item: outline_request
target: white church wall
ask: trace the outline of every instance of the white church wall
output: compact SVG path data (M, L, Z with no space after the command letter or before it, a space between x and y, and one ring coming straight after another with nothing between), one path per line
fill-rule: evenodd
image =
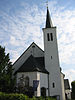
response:
M39 84L37 88L37 96L38 98L41 94L40 93L40 72L37 72L37 79L39 82Z
M33 82L34 80L38 80L39 82L39 83L37 89L37 93L35 90L34 95L36 96L40 96L40 81L39 81L40 79L40 73L38 72L21 72L17 73L17 83L19 83L19 78L23 76L21 75L24 75L24 78L28 76L29 78L29 86L32 86L33 88Z
M44 87L46 88L46 96L48 96L48 74L42 73L40 73L40 96L41 94L41 88Z
M27 49L29 50L26 50L22 56L13 64L13 68L15 68L14 71L14 73L17 69L18 71L18 69L27 59L31 54L35 56L33 57L43 57L44 56L44 52L34 43L32 43L32 45ZM36 47L32 48L34 44L34 46Z
M37 80L39 80L39 84L37 88L37 94L36 92L37 96L36 94L37 97L41 96L41 88L44 87L46 88L46 96L48 96L48 78L47 74L39 72L37 72Z
M33 88L33 80L37 80L37 72L20 72L18 73L17 74L17 84L19 82L19 78L23 76L21 75L24 75L24 78L28 76L29 78L29 86L32 86Z
M29 86L32 86L33 88L33 80L38 80L39 82L37 89L37 93L36 90L34 94L36 94L34 95L38 97L41 96L41 88L44 87L46 88L46 94L48 97L48 79L47 74L39 72L20 72L18 73L17 74L17 83L19 83L19 79L23 76L21 75L24 75L24 78L28 76L29 78Z
M61 79L62 91L63 99L65 100L65 96L64 95L65 91L64 82L64 76L62 72L61 75Z

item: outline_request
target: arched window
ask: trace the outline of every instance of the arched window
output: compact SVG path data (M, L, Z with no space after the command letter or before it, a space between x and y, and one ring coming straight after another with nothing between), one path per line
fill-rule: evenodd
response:
M55 83L53 81L52 86L53 84L53 88L55 88Z
M29 86L29 77L27 75L25 78L25 86Z

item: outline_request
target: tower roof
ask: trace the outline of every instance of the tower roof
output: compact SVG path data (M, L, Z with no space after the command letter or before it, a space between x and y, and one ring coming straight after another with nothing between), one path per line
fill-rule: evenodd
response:
M47 6L47 11L46 20L46 24L45 28L49 28L53 27L52 23L49 12L48 8Z

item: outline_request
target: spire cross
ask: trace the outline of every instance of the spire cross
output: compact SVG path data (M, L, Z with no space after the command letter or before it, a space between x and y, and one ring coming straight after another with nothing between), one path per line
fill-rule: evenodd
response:
M47 9L48 7L48 0L46 1Z

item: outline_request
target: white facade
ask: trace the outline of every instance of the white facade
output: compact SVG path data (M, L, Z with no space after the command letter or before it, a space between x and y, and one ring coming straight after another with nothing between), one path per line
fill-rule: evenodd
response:
M46 96L48 96L48 85L47 74L38 72L21 72L16 74L18 75L16 76L17 78L17 84L18 84L20 80L19 80L22 76L23 74L25 79L25 77L29 77L29 86L32 86L33 88L33 82L34 80L38 80L39 82L37 89L37 93L36 90L34 95L37 96L41 96L41 88L44 87L46 88Z
M57 43L56 32L56 27L52 27L50 28L43 28L44 38L44 44L45 58L45 66L46 68L49 72L49 86L50 96L60 96L60 100L65 100L65 95L64 90L62 86L61 79L61 75L59 62L58 51ZM52 33L52 38L51 36Z
M40 73L40 89L43 87L47 88L46 89L46 96L48 96L48 74L42 73ZM40 94L40 96L41 96L41 95Z
M33 80L37 80L37 72L19 72L21 73L17 73L17 83L19 83L20 76L21 78L22 76L23 74L24 76L25 77L29 77L29 86L33 86Z

